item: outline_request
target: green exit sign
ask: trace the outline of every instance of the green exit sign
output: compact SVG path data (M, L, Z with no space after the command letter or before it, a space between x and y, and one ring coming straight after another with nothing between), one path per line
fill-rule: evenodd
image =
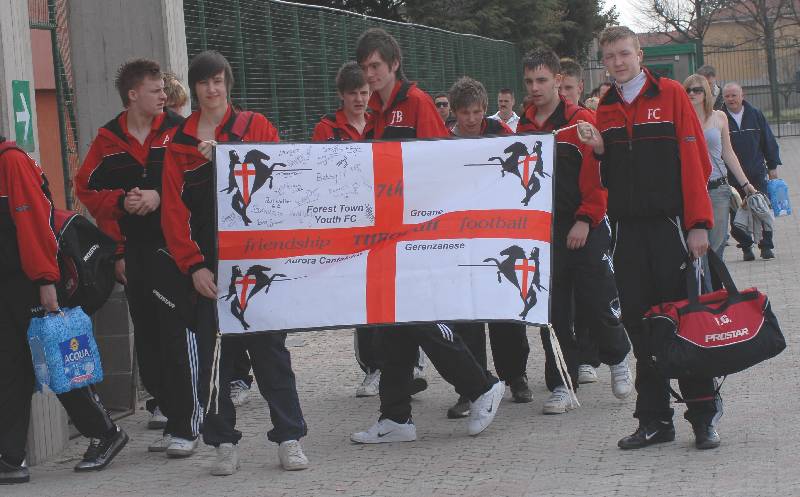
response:
M26 80L12 80L13 110L13 114L15 122L15 141L19 147L29 152L35 152L35 147L33 125L33 112L30 89L30 82Z

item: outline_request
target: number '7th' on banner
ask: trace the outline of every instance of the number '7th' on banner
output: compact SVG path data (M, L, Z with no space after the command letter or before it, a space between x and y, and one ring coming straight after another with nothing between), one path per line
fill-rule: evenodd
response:
M486 321L500 320L542 324L549 323L550 249L554 156L553 134L532 134L492 138L350 143L345 142L272 144L250 143L221 144L216 147L218 273L218 319L221 333L230 333L331 328L390 323L473 320Z

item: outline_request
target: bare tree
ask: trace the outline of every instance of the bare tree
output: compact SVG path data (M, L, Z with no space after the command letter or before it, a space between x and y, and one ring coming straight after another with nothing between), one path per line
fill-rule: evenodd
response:
M638 0L636 8L649 23L648 29L652 32L664 33L672 42L684 43L693 42L698 43L698 50L702 55L702 42L717 13L723 9L729 7L734 0Z
M776 36L780 34L780 28L788 23L797 22L797 0L736 0L731 7L733 12L735 22L752 34L754 40L760 42L764 47L767 57L767 68L770 87L771 101L773 117L780 118L780 103L779 99L780 85L778 74L776 51Z

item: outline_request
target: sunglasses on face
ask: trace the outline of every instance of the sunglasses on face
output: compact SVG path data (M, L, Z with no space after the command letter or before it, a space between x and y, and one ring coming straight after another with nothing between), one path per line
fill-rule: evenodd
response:
M440 108L449 107L449 102L436 102L435 105Z
M688 94L693 94L691 93L701 94L705 94L704 88L700 87L689 87L691 88L686 88L687 95Z

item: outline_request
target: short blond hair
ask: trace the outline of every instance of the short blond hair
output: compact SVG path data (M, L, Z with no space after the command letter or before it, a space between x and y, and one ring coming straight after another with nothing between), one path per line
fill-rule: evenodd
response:
M611 26L604 29L599 36L599 45L602 47L608 44L624 39L629 38L633 40L635 49L640 50L640 45L638 37L634 31L625 26Z
M163 74L164 84L164 91L167 96L167 101L164 107L183 107L188 100L188 93L186 89L182 84L175 74L168 72Z

